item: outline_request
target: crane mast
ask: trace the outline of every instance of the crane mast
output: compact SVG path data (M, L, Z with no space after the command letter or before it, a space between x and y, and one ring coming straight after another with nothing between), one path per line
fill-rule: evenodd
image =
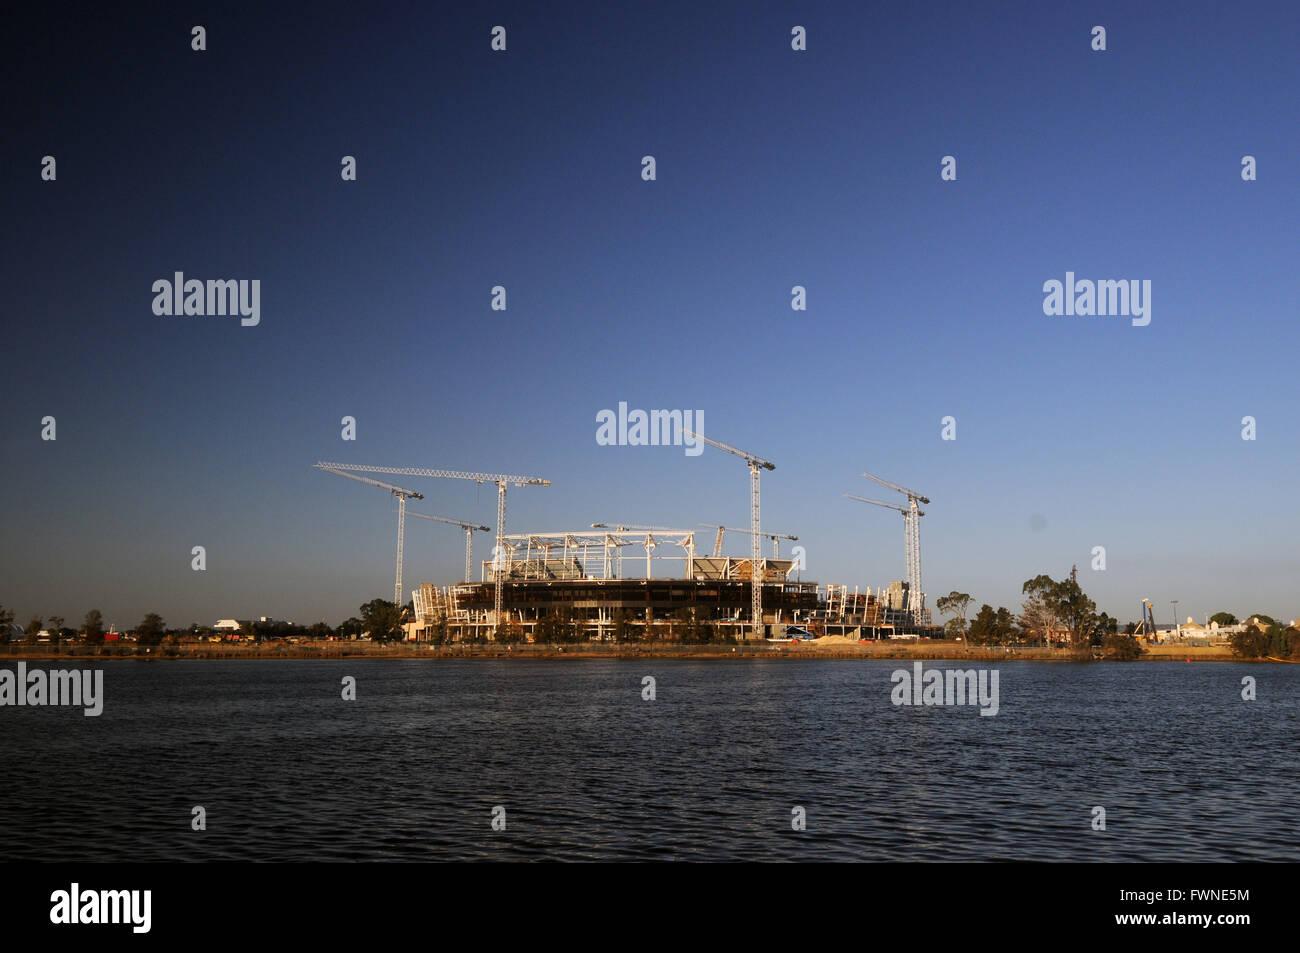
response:
M365 484L390 491L398 500L398 522L394 605L399 607L403 604L401 598L404 552L404 528L407 498L424 499L421 493L346 472L337 465L317 463L315 468Z
M762 541L760 510L760 475L762 470L774 470L776 465L764 459L729 445L690 431L683 431L684 435L692 437L744 460L750 472L751 556L751 620L756 638L763 637L761 547Z
M442 517L426 514L411 512L410 516L457 526L464 530L466 534L465 569L464 581L471 582L472 560L472 535L474 531L490 532L490 527Z
M478 483L495 483L498 489L497 528L497 543L493 557L494 595L494 611L493 624L499 627L503 618L503 589L505 552L503 539L506 513L506 485L524 486L529 485L550 486L552 481L539 478L506 474L491 474L479 472L407 467L386 467L329 463L316 465L325 469L354 471L426 477L471 480Z
M920 623L923 610L922 605L919 536L919 518L926 514L917 506L918 501L930 502L926 498L909 493L909 505L906 507L895 504L845 493L846 498L895 510L903 515L905 536L905 569L909 591L908 598L908 609L916 623ZM883 485L893 486L873 477Z
M920 624L923 611L923 597L921 577L921 561L919 537L919 519L923 514L917 503L930 504L930 499L917 492L883 479L870 473L863 472L862 476L872 480L907 497L909 506L909 518L905 522L907 571L909 590L909 606L916 622Z

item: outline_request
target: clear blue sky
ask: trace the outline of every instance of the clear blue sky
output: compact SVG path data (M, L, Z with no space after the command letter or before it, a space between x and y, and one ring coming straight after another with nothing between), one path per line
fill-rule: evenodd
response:
M712 451L596 445L596 413L609 407L702 409L707 434L775 461L763 484L764 525L801 536L811 579L875 587L902 576L902 519L840 496L887 494L857 475L867 469L931 496L920 534L929 602L953 588L1016 609L1023 581L1043 571L1059 578L1074 565L1101 608L1129 620L1148 596L1160 612L1297 615L1297 359L1300 5L1196 3L666 4L315 5L310 10L56 9L8 30L3 157L3 376L0 601L18 616L61 614L74 623L94 606L123 628L156 610L172 625L260 615L335 623L392 588L396 504L384 494L310 469L317 459L536 474L554 485L511 491L508 530L577 529L599 519L665 525L747 521L747 475L741 461ZM243 329L236 318L154 316L151 284L173 274L261 280L261 325ZM1044 316L1042 283L1066 275L1152 281L1152 319ZM464 536L453 528L408 522L406 585L460 577ZM422 511L494 523L493 488L427 479ZM488 49L493 25L507 26L507 53ZM942 156L957 157L958 181L939 181ZM1241 181L1241 156L1258 158L1258 182ZM341 156L357 157L358 181L340 181ZM808 52L790 51L793 25L808 28ZM206 546L208 571L190 571L191 546ZM40 158L57 157L57 182L40 181ZM790 310L791 286L807 287L808 311ZM508 288L508 311L489 309L491 287ZM207 27L207 52L189 49L193 24ZM1107 52L1090 50L1092 25L1107 27ZM344 414L358 420L356 443L339 439ZM57 418L57 441L40 440L43 416ZM645 154L656 156L658 181L640 179ZM1096 545L1107 547L1107 571L1088 568ZM944 415L957 418L957 440L939 439ZM1240 439L1245 415L1257 418L1258 440Z

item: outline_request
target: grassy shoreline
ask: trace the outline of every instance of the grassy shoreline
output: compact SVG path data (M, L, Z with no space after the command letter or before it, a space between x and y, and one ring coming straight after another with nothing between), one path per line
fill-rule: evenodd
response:
M868 659L977 661L1079 661L1071 652L1060 649L992 646L964 648L939 642L890 642L819 645L811 643L755 643L684 645L679 643L562 645L528 644L379 645L355 642L333 642L304 645L260 644L255 645L189 644L153 647L151 653L139 646L0 647L0 660L51 661L106 661L371 659L636 659L640 658L705 659L762 658L791 659ZM1153 646L1137 661L1168 662L1205 661L1244 661L1225 647L1176 646Z

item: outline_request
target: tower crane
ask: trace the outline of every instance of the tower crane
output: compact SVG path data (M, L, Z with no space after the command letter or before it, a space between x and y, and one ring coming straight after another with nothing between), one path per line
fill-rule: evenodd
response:
M465 572L464 578L466 582L472 581L471 577L472 561L472 533L475 531L490 532L490 527L422 513L410 512L410 516L457 526L463 529L466 534Z
M422 499L424 494L371 479L354 475L332 465L317 463L315 468L362 483L390 491L399 501L394 606L402 606L401 594L402 588L404 537L404 524L406 512L406 502L407 498Z
M921 565L919 535L919 518L925 514L919 508L918 503L930 504L930 499L918 493L869 473L863 473L862 476L872 480L907 497L909 506L905 512L905 552L907 580L909 588L909 607L915 620L919 623L923 609L923 595L921 587Z
M762 607L761 550L762 537L760 515L760 475L762 470L775 470L774 464L745 451L689 431L683 431L684 435L692 437L744 460L750 471L751 504L751 618L756 637L761 638L763 634Z
M734 532L749 535L753 531L736 528L727 527L709 523L702 523L698 525L717 529L717 535L713 554L715 558L721 556L722 545L725 532ZM785 539L791 541L797 541L798 537L793 535L769 532L764 532L762 536L772 541L774 546L773 558L779 558L779 539Z
M525 486L530 485L550 486L552 481L533 477L425 468L402 468L327 463L316 465L328 469L426 477L471 480L480 484L491 482L496 484L498 491L497 524L497 543L493 561L495 587L493 625L499 625L502 620L504 570L502 564L504 553L503 537L505 525L507 485Z
M895 510L903 514L905 531L905 544L906 574L908 578L909 592L909 598L908 609L917 617L919 598L914 598L913 581L913 540L915 536L912 523L925 512L918 509L914 511L910 508L887 502L862 497L846 493L846 498ZM919 580L919 567L914 576Z

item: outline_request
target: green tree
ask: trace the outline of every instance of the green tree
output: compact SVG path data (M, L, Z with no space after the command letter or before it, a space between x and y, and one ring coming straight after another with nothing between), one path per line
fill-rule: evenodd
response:
M671 629L678 640L684 643L691 644L697 641L696 628L688 608L680 607L671 613Z
M1246 617L1247 619L1260 623L1266 626L1276 624L1274 619L1270 616L1262 614L1255 614Z
M1243 631L1233 633L1228 639L1235 655L1245 658L1263 658L1268 652L1268 636L1257 626L1252 624L1247 626Z
M711 623L700 618L700 609L694 606L689 610L689 623L694 640L700 644L710 644L714 642L716 637L716 629Z
M83 628L86 642L90 644L101 644L104 640L104 632L103 619L100 610L92 609L87 614L85 618Z
M1100 620L1096 612L1096 603L1084 593L1074 578L1067 578L1057 584L1056 595L1059 606L1061 619L1071 635L1071 643L1076 646L1085 646L1091 644L1093 635L1097 632Z
M51 639L52 644L56 645L61 641L65 619L59 616L51 616L48 620L48 627L50 631Z
M24 630L24 642L28 645L36 645L40 632L43 627L43 621L40 617L32 616Z
M337 631L339 638L344 638L353 639L361 635L364 630L364 623L359 619L355 617L351 617L339 624Z
M163 620L158 613L148 613L136 628L137 637L139 644L152 646L160 644L166 631Z
M957 632L964 635L966 628L966 616L972 597L968 594L959 592L954 590L947 595L939 597L936 602L936 606L941 613L954 615L951 621L958 622ZM945 625L946 634L949 630Z
M1095 602L1087 596L1072 576L1058 582L1043 573L1023 585L1022 592L1028 596L1022 611L1022 623L1037 638L1045 638L1054 628L1063 627L1069 632L1072 644L1077 646L1090 644L1099 623Z
M989 604L984 604L971 622L968 639L977 644L1003 644L1012 640L1016 633L1015 619L1012 613L1005 607L999 607L995 610Z
M630 624L625 611L620 608L614 616L612 622L612 635L616 643L639 641L639 634L634 626Z
M1290 653L1291 649L1288 638L1288 628L1276 623L1267 627L1265 633L1267 640L1267 652L1269 656L1286 658Z
M309 626L306 631L306 636L313 640L326 640L332 633L330 626L322 620Z
M1000 642L1009 642L1013 640L1017 633L1015 618L1008 608L998 607L995 617L995 628Z
M13 615L12 611L0 604L0 644L9 644L12 634Z
M1209 620L1210 623L1216 623L1221 626L1229 626L1237 624L1237 618L1229 612L1218 612L1211 616Z
M1042 641L1046 644L1052 632L1060 626L1059 602L1056 598L1056 582L1046 575L1042 574L1025 582L1021 592L1028 597L1022 605L1020 622L1027 634L1036 641Z
M382 643L399 639L401 635L400 622L403 610L390 601L382 599L374 599L360 607L361 621L373 641Z
M1137 659L1144 652L1136 640L1132 635L1121 635L1113 631L1105 635L1103 643L1103 654L1106 659L1127 661Z
M1091 638L1091 645L1096 646L1104 646L1107 636L1114 634L1118 634L1118 621L1108 616L1104 611L1098 618L1096 627Z
M988 644L996 641L998 635L997 614L993 607L987 604L983 604L969 626L968 641L977 644Z
M539 619L534 638L547 644L562 644L576 642L581 638L579 626L575 626L572 611L566 606L556 606Z

